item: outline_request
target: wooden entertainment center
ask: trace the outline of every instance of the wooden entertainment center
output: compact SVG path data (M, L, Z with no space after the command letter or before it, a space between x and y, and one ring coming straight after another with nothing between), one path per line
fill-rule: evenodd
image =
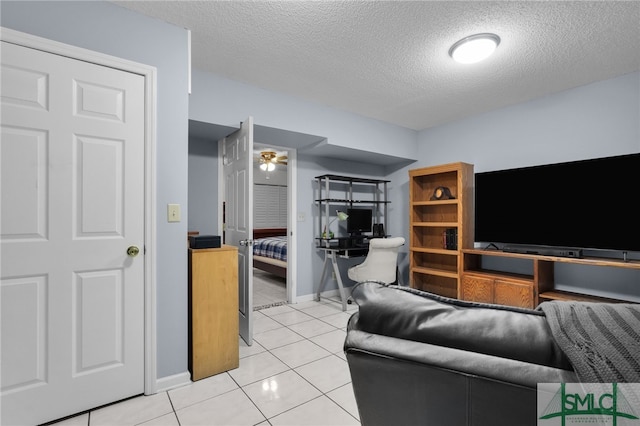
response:
M623 268L640 270L640 261L628 261L599 258L571 258L502 252L498 250L462 249L462 274L459 295L459 299L529 308L534 308L541 302L551 300L576 300L597 302L621 302L617 300L563 291L555 289L554 276L554 263L567 263L585 265ZM522 259L531 263L531 272L527 274L515 274L501 271L482 269L482 260L484 256L497 257L504 260L513 259Z
M572 300L618 302L623 301L564 291L555 288L554 267L556 263L564 263L640 270L640 260L620 260L604 258L574 258L529 254L509 253L498 250L486 250L474 248L473 184L474 176L473 165L465 163L453 163L443 165L409 170L410 278L411 287L445 296L464 300L530 308L534 308L541 302L551 300ZM519 274L482 267L485 258L507 264L510 260L528 263L528 272ZM453 229L457 239L453 246L446 244L444 235ZM450 196L438 197L438 188L446 188Z

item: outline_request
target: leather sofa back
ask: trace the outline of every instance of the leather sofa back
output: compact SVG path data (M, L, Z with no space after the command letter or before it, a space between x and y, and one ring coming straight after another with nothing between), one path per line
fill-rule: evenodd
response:
M568 359L554 341L544 315L541 311L482 304L457 300L398 286L384 286L374 282L363 282L354 287L352 297L359 306L358 325L359 329L370 333L469 351L568 370L572 369Z

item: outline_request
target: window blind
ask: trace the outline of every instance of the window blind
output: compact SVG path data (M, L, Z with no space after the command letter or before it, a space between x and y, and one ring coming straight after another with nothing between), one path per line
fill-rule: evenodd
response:
M254 228L287 228L287 187L276 185L254 184Z

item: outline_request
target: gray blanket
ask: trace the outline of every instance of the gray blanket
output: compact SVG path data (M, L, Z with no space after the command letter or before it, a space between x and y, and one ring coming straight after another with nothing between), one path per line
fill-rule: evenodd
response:
M585 383L640 383L640 304L619 304L576 302L543 302L539 307L545 314L555 340L570 360L580 380Z

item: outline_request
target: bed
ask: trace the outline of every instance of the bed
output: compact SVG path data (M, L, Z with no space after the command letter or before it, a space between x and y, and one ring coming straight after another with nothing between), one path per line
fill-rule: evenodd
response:
M253 258L253 266L259 269L273 274L286 279L287 269L287 228L263 228L261 229L254 229Z

